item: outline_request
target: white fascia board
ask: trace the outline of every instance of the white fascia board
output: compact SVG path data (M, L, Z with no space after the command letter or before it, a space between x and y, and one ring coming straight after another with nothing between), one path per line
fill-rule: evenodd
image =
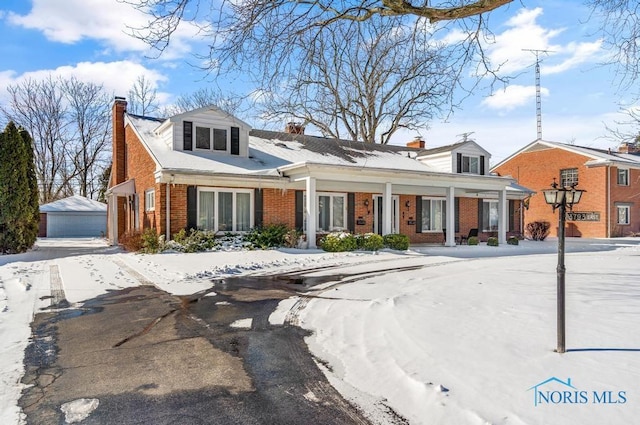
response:
M405 170L382 169L319 164L298 164L294 167L288 166L279 169L293 181L299 181L311 176L321 180L336 180L350 182L390 183L411 186L422 186L426 185L438 187L453 187L478 190L501 190L510 185L515 180L509 177L491 176L479 176L463 174L428 172Z
M275 188L284 188L288 183L290 179L277 176L259 175L244 175L217 173L213 172L207 173L201 170L178 170L164 169L155 172L154 176L156 183L165 183L195 185L223 185L233 187L243 187L260 188L264 187Z
M618 161L607 159L601 159L597 160L593 160L587 161L584 165L589 168L592 168L606 166L615 166L619 168L626 169L640 169L640 164L631 162L623 161Z
M167 120L173 123L179 122L191 116L196 115L200 113L213 113L225 122L229 120L243 127L250 129L252 128L249 124L241 120L232 114L228 113L214 105L210 105L208 106L202 107L182 113L172 116Z

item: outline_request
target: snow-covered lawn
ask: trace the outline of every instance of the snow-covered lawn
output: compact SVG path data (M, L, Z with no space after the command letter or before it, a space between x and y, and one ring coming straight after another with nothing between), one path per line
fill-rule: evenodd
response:
M553 353L556 342L555 314L556 302L556 241L526 242L519 246L437 247L414 248L406 254L389 252L333 254L316 251L286 250L144 255L123 253L97 240L39 240L40 248L22 255L0 257L0 424L18 424L20 412L16 405L21 390L22 358L30 334L29 323L36 312L50 304L51 283L58 278L71 304L112 290L151 282L174 294L190 294L212 287L212 279L241 274L271 274L336 265L338 269L318 269L308 275L361 273L336 285L329 282L310 297L299 297L283 301L271 319L272 323L294 322L314 332L307 342L331 381L346 397L359 404L375 423L406 420L413 424L572 424L634 423L640 415L640 239L567 240L567 354ZM557 379L532 389L552 377Z

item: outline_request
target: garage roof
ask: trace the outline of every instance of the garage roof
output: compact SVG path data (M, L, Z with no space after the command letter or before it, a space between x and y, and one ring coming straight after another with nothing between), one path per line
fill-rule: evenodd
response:
M40 212L99 212L106 213L107 209L107 205L103 203L77 195L72 196L40 206Z

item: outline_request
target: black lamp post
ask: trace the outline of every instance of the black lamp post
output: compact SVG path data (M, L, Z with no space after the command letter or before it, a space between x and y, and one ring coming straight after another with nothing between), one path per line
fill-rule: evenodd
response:
M565 247L565 232L566 208L572 209L573 205L579 203L581 196L584 191L575 189L576 183L568 187L559 187L554 178L551 189L543 190L546 203L552 205L553 211L559 208L558 248L557 285L557 353L564 353L565 351L565 265L564 261Z

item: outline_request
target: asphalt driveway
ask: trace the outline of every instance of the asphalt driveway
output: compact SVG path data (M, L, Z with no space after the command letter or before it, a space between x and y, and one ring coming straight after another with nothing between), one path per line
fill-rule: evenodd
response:
M25 356L25 389L19 403L29 424L250 424L364 424L368 421L329 385L304 343L305 331L293 325L270 325L268 318L281 300L307 288L291 278L231 278L212 282L212 290L186 297L177 297L150 285L114 291L83 303L77 308L46 311L37 314L32 324L32 339ZM64 295L52 300L53 307L64 307Z

